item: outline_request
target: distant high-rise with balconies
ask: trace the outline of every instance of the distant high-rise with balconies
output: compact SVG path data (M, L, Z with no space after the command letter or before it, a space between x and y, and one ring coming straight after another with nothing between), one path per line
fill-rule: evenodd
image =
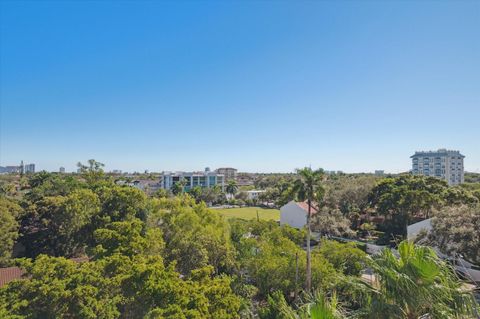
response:
M413 155L411 156L412 160L412 173L415 175L422 175L440 178L446 180L449 185L457 185L464 182L464 156L458 151L444 149L440 149L436 151L418 151Z

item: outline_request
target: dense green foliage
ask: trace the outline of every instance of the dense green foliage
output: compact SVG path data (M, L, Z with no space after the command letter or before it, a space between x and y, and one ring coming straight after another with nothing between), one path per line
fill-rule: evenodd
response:
M18 232L19 225L16 219L21 211L21 207L14 201L8 199L4 197L0 197L0 266L7 265L11 256L14 244L19 235Z
M0 290L0 318L161 318L165 319L296 318L385 318L413 318L429 313L439 318L472 314L474 305L470 294L459 289L461 283L448 265L439 260L431 250L403 243L399 246L400 258L387 251L371 259L353 243L344 243L323 239L311 251L311 295L307 283L308 229L298 230L272 221L228 219L205 205L224 196L218 188L186 190L180 183L175 193L157 192L150 197L136 188L115 184L113 177L104 174L101 163L92 160L86 165L79 164L80 175L55 174L42 172L17 180L13 188L4 186L0 196L0 266L18 264L26 271L23 279L11 282ZM267 176L262 181L277 193L276 203L293 199L309 201L321 209L312 220L312 228L326 235L356 236L352 228L361 233L369 215L385 216L387 233L399 235L406 222L435 214L433 225L446 241L439 244L439 238L429 238L445 251L452 247L472 260L478 260L478 198L470 187L447 187L443 182L426 178L405 176L382 179L366 176L326 175L306 169L301 175ZM361 280L361 273L368 268L373 269L378 280L370 284ZM232 183L231 193L236 193L236 200L244 200ZM392 222L398 218L403 222L398 230ZM450 219L455 227L448 227Z
M444 253L451 254L459 254L468 260L480 265L480 205L473 207L465 206L448 207L436 212L432 220L433 231L429 233L428 238L430 243L440 248Z
M433 211L447 205L470 204L474 204L479 201L473 194L463 188L458 188L448 187L446 182L437 178L418 176L404 175L396 178L387 178L380 181L372 190L369 197L370 205L375 208L377 213L385 217L385 221L383 227L386 232L386 237L394 237L406 238L407 231L407 227L416 218L428 218Z

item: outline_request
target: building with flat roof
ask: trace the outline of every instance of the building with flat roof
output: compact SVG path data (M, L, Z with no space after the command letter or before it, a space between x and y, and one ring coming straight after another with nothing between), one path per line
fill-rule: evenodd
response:
M215 171L219 174L223 174L226 182L233 180L236 180L237 176L237 169L229 167L225 167L223 168L219 168Z
M64 167L60 167L59 169L59 173L63 173L62 174L66 172L65 168Z
M430 176L440 178L446 180L449 185L457 185L464 182L464 160L465 156L458 151L444 149L440 149L436 151L418 151L413 155L411 156L412 160L412 174Z
M224 191L225 183L225 179L224 175L216 172L212 172L207 169L205 171L195 172L165 172L162 174L161 187L165 189L170 190L174 184L182 180L186 181L185 190L187 191L194 187L198 186L203 187L213 187L217 185Z

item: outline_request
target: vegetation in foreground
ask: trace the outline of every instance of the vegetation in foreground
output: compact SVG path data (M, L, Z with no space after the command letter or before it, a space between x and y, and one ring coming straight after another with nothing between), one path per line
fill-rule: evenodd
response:
M79 176L39 173L25 179L23 195L4 193L0 196L0 263L4 266L17 264L25 270L25 277L0 288L0 318L213 318L258 318L262 319L285 318L473 318L478 309L471 293L462 288L462 283L449 264L439 259L432 249L403 241L398 247L399 257L387 250L374 257L368 256L353 243L342 243L323 239L308 255L304 248L308 233L265 220L226 219L197 199L180 191L177 196L148 197L138 189L117 185L103 174L100 164L92 161ZM368 213L373 209L390 218L410 219L419 214L434 214L438 221L433 224L438 230L452 233L446 238L453 243L463 243L456 231L447 229L441 221L446 217L436 211L445 211L445 204L457 203L458 216L468 210L470 220L476 221L477 211L475 197L461 189L451 189L429 179L408 177L388 178L373 183L369 191L365 191L364 186L351 183L347 190L328 187L332 180L325 179L320 172L315 180L315 200L324 203L320 220L312 220L312 226L326 234L341 232L345 220L356 221L350 216L363 209ZM306 199L300 183L309 186L305 179L289 186L297 198ZM366 269L373 269L376 280L372 282L362 280L361 274ZM479 247L457 245L475 259ZM89 256L85 262L74 262L71 257ZM459 216L454 223L462 225ZM403 228L399 226L398 235L402 234ZM307 273L307 259L311 265ZM306 284L309 280L311 284L311 291Z

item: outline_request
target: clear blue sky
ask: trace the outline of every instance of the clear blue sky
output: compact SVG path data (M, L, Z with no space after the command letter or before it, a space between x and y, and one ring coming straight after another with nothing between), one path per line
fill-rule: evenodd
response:
M0 165L16 164L21 160L37 163L37 169L57 170L61 165L73 171L76 162L94 158L107 164L107 169L138 170L189 170L232 166L244 171L288 171L308 165L349 172L372 171L376 169L397 172L410 169L410 155L415 151L441 148L458 149L466 156L465 167L471 171L480 171L480 1L404 1L400 2L324 1L146 1L142 2L76 1L39 2L1 1L1 92Z

